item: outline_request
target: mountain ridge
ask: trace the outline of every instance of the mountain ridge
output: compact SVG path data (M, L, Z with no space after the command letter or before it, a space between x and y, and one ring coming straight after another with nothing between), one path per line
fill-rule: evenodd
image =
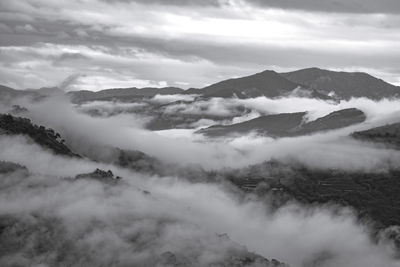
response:
M384 98L400 97L400 87L389 83L364 72L353 72L335 71L312 67L289 72L279 73L272 70L266 70L251 75L223 80L201 88L190 88L186 90L178 87L165 87L161 88L149 87L139 88L135 87L123 88L110 88L94 92L86 90L72 91L66 93L75 102L79 102L99 100L110 100L114 99L127 101L145 97L153 97L158 94L198 94L204 97L216 97L229 98L234 97L243 99L263 96L271 98L287 96L299 89L308 92L305 96L326 100L332 99L329 95L332 93L340 99L349 99L352 97L365 97L376 100ZM18 90L5 86L0 85L0 96L10 95L12 97L27 95L48 95L48 91L51 87L38 89Z
M289 80L306 85L313 89L317 89L327 94L332 92L340 98L343 99L349 99L352 97L365 97L377 100L382 98L399 97L400 95L400 87L391 84L383 80L364 72L353 72L335 71L317 68L313 67L279 74L281 75Z

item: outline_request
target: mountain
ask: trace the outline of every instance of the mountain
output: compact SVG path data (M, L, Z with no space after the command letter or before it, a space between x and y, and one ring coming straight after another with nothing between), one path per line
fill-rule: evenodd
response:
M394 97L400 97L400 87L388 83L380 79L374 77L366 73L358 72L340 72L325 70L317 68L308 68L286 73L280 73L281 76L295 83L299 83L327 94L334 92L336 96L342 99L349 99L352 97L365 97L373 99L378 99Z
M173 94L198 94L204 97L218 97L227 98L236 97L242 99L264 96L269 98L280 97L291 95L296 96L330 100L335 99L329 96L333 92L336 98L343 99L349 99L352 97L366 97L372 99L378 99L396 97L400 97L400 88L368 74L360 72L339 72L315 68L308 68L291 72L283 73L279 73L269 70L243 77L224 80L200 89L192 88L186 90L176 87L154 88L150 87L144 88L118 88L102 90L97 92L84 90L71 92L67 93L71 98L74 103L80 103L88 101L101 100L107 100L134 101L144 98L151 98L158 94L166 95ZM16 97L26 95L38 95L46 96L63 92L56 87L42 88L34 90L17 90L4 86L0 86L0 96L4 98L7 96Z
M83 91L74 91L67 93L71 98L74 103L79 103L88 101L101 100L117 100L126 101L135 100L143 98L149 98L153 97L158 94L166 95L175 94L184 94L185 90L178 88L174 87L156 88L143 88L141 89L133 87L135 88L122 88L110 89L102 90L97 92L89 91L81 90Z
M400 123L393 123L395 124L391 124L379 127L374 128L364 131L354 132L351 136L359 140L378 143L385 144L391 147L398 149L400 149Z
M203 96L210 97L226 97L251 98L261 96L272 97L276 97L291 93L295 89L302 86L286 79L274 71L267 70L256 74L240 78L230 79L213 84L199 90Z
M365 121L366 117L362 111L354 108L350 108L333 112L321 118L304 124L306 112L288 113L270 115L262 116L245 122L229 125L216 125L197 131L200 133L210 136L222 136L232 134L244 134L254 131L260 134L276 137L295 136L305 135L317 132L342 128Z

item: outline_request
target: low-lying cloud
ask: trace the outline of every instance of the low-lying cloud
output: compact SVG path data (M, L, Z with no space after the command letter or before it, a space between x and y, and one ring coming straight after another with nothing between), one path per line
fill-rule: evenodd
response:
M306 208L293 203L272 212L267 204L251 200L242 201L221 185L190 183L179 177L152 177L109 165L100 164L84 159L71 159L53 155L22 137L2 137L0 139L0 160L12 161L28 167L29 173L0 174L0 214L4 223L14 221L13 228L6 228L7 239L1 239L8 252L0 260L4 265L49 263L75 265L82 262L87 265L112 264L123 265L152 265L167 252L174 253L177 259L193 266L201 266L239 256L246 248L268 258L276 258L293 266L317 266L321 267L346 266L362 267L367 266L398 266L388 240L382 239L376 244L370 239L367 226L359 225L350 210L326 206ZM93 180L70 180L78 173L91 171L94 167L109 168L117 175L124 176L119 185L108 186ZM12 247L13 242L24 242L18 247Z
M67 100L61 97L49 99L43 102L27 104L30 111L28 115L34 122L54 128L63 135L72 149L79 153L88 155L95 152L97 147L107 146L140 151L166 162L182 165L196 165L209 169L218 169L226 167L240 168L252 164L256 164L273 158L298 160L313 167L323 167L338 168L350 170L384 170L393 166L400 166L400 157L398 151L387 149L372 145L366 145L354 140L349 136L352 132L377 126L390 122L394 122L399 111L398 100L384 100L377 102L365 99L354 99L336 104L315 100L299 99L298 105L294 105L293 99L278 99L274 100L263 98L244 100L227 100L226 112L236 105L246 106L256 112L267 113L280 103L281 108L274 112L288 112L310 110L312 114L325 115L332 111L348 107L358 107L367 114L367 123L356 125L324 133L319 133L309 136L274 139L260 136L255 137L251 135L234 138L212 140L194 133L195 129L189 130L182 134L168 136L168 131L161 134L144 129L140 119L136 120L127 115L120 115L112 117L93 117L77 112ZM216 99L209 105L202 103L208 112L226 104L221 100ZM55 109L59 112L48 112Z

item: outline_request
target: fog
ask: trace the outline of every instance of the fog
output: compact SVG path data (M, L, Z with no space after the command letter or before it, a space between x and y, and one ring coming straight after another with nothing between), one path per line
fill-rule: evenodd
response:
M399 100L384 100L376 102L365 99L353 99L336 104L328 102L303 98L274 99L260 98L245 100L231 99L226 101L229 108L235 105L244 105L253 109L234 118L233 121L237 122L257 116L258 112L265 114L269 106L276 112L310 111L311 117L316 114L325 115L332 111L350 107L360 108L367 116L367 122L340 129L306 136L275 139L251 134L245 136L217 139L210 139L194 132L198 129L160 131L154 132L145 129L143 125L145 120L140 115L133 113L120 113L111 117L93 117L78 111L63 97L54 97L38 103L18 102L29 109L28 115L35 123L48 126L60 132L70 147L78 153L90 156L90 153L97 153L96 147L106 146L117 147L123 149L138 150L166 162L181 165L194 165L209 169L219 169L229 167L239 168L269 160L273 158L285 160L296 160L313 167L330 168L338 168L348 170L382 171L392 166L400 166L400 152L353 140L349 135L354 131L367 129L398 120L397 115L400 111L400 105ZM214 106L225 105L224 100L211 100L209 112L213 110ZM122 104L107 104L103 108L109 108L116 105L119 110ZM103 102L95 102L97 106Z
M151 101L156 103L165 104L178 101L193 101L198 95L193 94L179 95L180 94L174 95L164 95L156 94L151 100Z
M367 114L369 121L378 121L394 114L399 114L400 108L398 99L383 99L379 101L375 101L367 98L353 98L349 100L342 100L337 102L332 100L328 101L313 98L290 96L289 97L275 98L274 99L263 97L244 99L235 99L213 98L193 103L180 103L175 105L171 105L167 111L172 112L180 111L184 113L195 114L230 115L236 115L229 112L236 107L244 107L264 115L271 114L288 113L301 112L308 111L308 120L314 120L335 111L348 108L358 108Z
M28 166L29 173L23 172L1 175L0 186L0 213L2 217L10 216L19 222L11 230L7 228L8 240L4 244L9 245L15 242L24 242L18 252L1 258L1 262L6 266L12 263L27 264L39 264L45 258L50 262L61 264L86 264L153 265L163 253L169 251L191 266L202 266L243 253L244 247L268 258L276 258L293 266L398 266L388 240L382 238L379 243L374 243L369 236L367 227L357 223L351 211L332 206L304 207L292 202L273 212L266 203L238 198L228 187L216 184L190 183L178 177L159 177L140 174L114 166L96 163L86 159L72 159L53 155L22 137L0 137L0 159ZM91 179L73 180L67 178L83 172L89 172L98 167L111 170L123 178L118 185L110 186ZM39 246L44 249L54 245L50 254L42 254ZM38 228L51 229L43 232L31 231Z
M147 106L147 104L142 102L140 103L124 103L112 101L93 101L91 102L87 102L83 104L77 106L78 111L87 112L94 110L99 111L99 116L110 116L114 114L126 113L130 113L134 114L134 112L141 108L143 108Z
M0 267L349 267L400 267L400 0L51 0L0 0Z
M149 118L137 112L137 108L147 108L147 104L97 101L76 106L63 96L54 96L39 101L20 99L15 102L29 110L20 115L29 117L34 123L55 129L65 139L68 146L83 158L73 158L56 155L24 136L0 136L0 166L5 161L19 164L28 168L0 173L0 215L6 230L0 238L6 249L0 260L2 266L47 264L76 265L165 266L172 263L193 266L203 266L224 262L232 265L233 257L254 257L253 252L269 259L275 258L294 267L373 266L399 266L394 242L388 239L389 233L399 230L394 227L383 230L373 238L370 221L358 221L356 211L332 204L320 205L302 205L293 200L272 209L271 196L257 197L240 193L228 183L197 179L195 183L190 180L191 171L206 175L206 171L221 171L237 169L274 159L286 163L297 162L314 169L336 169L369 172L383 172L400 167L400 152L396 150L355 140L349 136L352 132L396 121L400 109L399 100L372 101L365 99L353 99L336 103L304 98L257 99L211 99L200 102L201 108L192 107L193 110L215 115L214 110L229 112L241 106L246 108L223 123L233 123L266 114L282 112L309 111L309 120L349 107L357 107L366 113L368 119L364 123L336 130L297 137L273 138L250 133L246 135L221 138L209 138L194 132L200 128L150 131L144 127ZM111 159L113 148L141 151L160 160L169 175L141 172L115 165ZM112 171L114 175L122 177L116 184L103 183L94 179L75 179L75 175L92 172L98 168ZM90 113L93 109L100 110L102 114L94 116ZM9 105L0 107L3 113L10 109ZM189 104L180 103L179 108L189 108ZM187 168L187 174L174 170ZM255 262L252 266L263 266Z

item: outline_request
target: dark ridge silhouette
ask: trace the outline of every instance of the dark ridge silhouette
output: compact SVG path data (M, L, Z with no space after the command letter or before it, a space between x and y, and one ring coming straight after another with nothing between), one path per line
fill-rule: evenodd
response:
M30 119L19 117L15 117L9 114L0 114L0 134L13 135L26 135L37 143L45 148L49 149L56 154L74 157L80 157L79 155L74 153L64 144L65 142L61 137L59 133L55 132L53 129L47 128L33 124Z

